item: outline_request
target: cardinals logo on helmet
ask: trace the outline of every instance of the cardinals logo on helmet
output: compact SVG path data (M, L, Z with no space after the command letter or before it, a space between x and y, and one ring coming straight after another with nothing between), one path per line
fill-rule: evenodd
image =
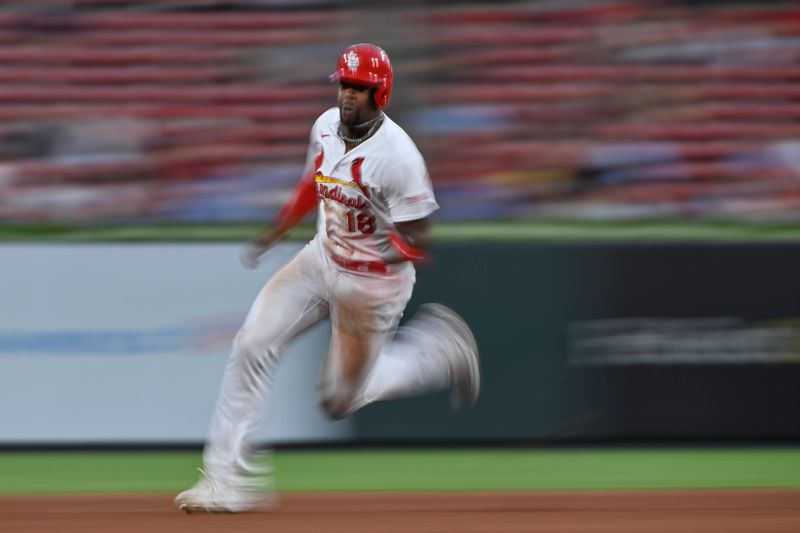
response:
M359 57L355 52L351 51L346 56L346 64L349 70L356 70L359 66Z

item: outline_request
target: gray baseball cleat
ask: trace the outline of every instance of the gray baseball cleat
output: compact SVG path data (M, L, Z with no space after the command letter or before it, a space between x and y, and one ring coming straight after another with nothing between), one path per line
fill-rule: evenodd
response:
M178 494L174 501L176 507L180 510L189 514L197 512L214 513L240 513L267 510L277 507L277 497L272 493L255 490L249 486L248 480L242 479L224 479L211 477L201 469L201 476L197 483L191 488Z
M443 328L449 335L449 345L456 348L446 351L451 383L451 405L456 410L462 410L473 406L477 401L480 390L480 373L479 354L476 340L466 322L455 312L442 304L430 303L421 306L420 311L441 321Z

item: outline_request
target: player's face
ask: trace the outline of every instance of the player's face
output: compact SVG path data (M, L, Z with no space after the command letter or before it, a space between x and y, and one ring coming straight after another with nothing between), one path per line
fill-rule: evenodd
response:
M360 124L367 121L376 116L377 110L372 103L370 87L351 83L341 82L339 86L337 102L340 113L340 121L347 126L352 126Z

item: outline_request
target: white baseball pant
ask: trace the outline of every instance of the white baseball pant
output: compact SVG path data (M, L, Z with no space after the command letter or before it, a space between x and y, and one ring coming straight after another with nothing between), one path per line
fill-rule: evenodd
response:
M205 470L214 477L258 472L249 459L252 452L249 445L261 413L268 402L271 380L283 346L299 334L330 314L332 337L320 378L320 404L331 418L340 418L374 401L412 396L446 388L450 382L444 351L450 348L444 339L422 321L413 319L395 333L404 309L411 295L416 273L410 264L398 265L396 271L388 274L363 274L342 270L331 262L318 239L314 239L268 281L259 293L234 341L211 422L204 454Z

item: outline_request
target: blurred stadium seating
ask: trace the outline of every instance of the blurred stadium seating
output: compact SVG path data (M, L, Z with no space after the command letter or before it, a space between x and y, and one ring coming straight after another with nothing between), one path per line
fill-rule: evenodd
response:
M0 221L6 224L46 222L131 223L162 221L216 222L269 219L283 201L301 172L309 129L316 115L334 103L335 88L326 81L338 51L352 41L369 40L385 46L395 62L396 86L389 114L409 130L427 158L445 219L601 219L682 218L797 221L800 217L800 10L797 2L700 2L586 1L473 3L433 2L389 9L345 2L288 3L278 2L96 0L34 1L0 3Z

